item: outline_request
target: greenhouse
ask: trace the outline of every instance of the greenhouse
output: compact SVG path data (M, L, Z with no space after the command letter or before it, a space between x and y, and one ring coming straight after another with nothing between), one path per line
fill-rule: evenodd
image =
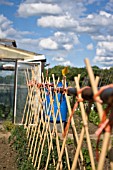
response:
M15 123L20 123L21 118L25 103L28 89L27 86L27 81L25 73L26 69L30 75L31 71L34 66L36 70L38 75L38 80L36 81L40 82L41 80L41 71L43 70L46 60L44 55L31 52L17 48L16 42L14 40L10 40L2 39L0 42L0 95L0 118L3 120L9 118Z

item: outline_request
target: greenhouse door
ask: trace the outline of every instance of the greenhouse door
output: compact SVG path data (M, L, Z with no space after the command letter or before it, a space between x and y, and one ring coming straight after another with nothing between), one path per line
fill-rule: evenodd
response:
M21 122L23 114L27 99L28 92L28 88L27 83L29 80L34 79L38 82L41 82L41 62L19 62L19 60L16 64L15 69L15 84L14 82L15 86L14 91L15 92L14 97L14 123L19 124L21 124ZM35 73L36 77L33 77L33 72Z

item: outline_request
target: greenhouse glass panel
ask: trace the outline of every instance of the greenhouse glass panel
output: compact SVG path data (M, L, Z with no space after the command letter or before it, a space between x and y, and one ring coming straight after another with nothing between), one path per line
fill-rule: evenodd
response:
M14 91L14 74L15 62L3 61L1 61L0 64L0 120L5 120L7 119L12 120L13 112L13 107Z
M14 113L15 119L14 117L14 122L17 124L21 124L22 118L24 114L24 110L26 111L27 112L28 110L28 106L29 108L27 101L28 103L27 99L28 91L27 81L34 79L38 82L41 82L41 62L36 63L32 62L18 62L17 67L17 86L16 103L16 113ZM27 106L26 109L27 110L23 109L25 108L25 104ZM31 74L34 72L35 72L35 74ZM34 75L35 77L32 76Z

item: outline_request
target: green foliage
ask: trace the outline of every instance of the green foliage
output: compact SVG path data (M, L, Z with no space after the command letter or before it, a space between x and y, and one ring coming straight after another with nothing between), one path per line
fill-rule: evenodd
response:
M74 81L74 77L78 75L79 74L81 74L81 82L82 84L82 79L83 81L85 75L87 75L86 68L80 68L72 67L68 66L68 73L66 74L66 78L68 82L70 81ZM64 66L59 65L52 68L49 68L48 71L49 75L48 75L51 79L52 81L52 74L54 74L56 79L59 77L61 81L62 79L62 69L64 69ZM46 72L45 70L44 73Z
M0 118L7 118L9 116L10 110L10 106L8 105L0 104Z
M84 164L86 168L86 170L92 170L91 165L91 163L88 150L87 148L82 148L82 151L84 159Z
M23 126L15 126L15 127L11 132L11 136L9 138L9 142L12 143L13 143L13 145L17 153L17 165L19 170L34 170L34 168L32 164L31 165L31 160L28 160L28 153L27 155L28 151L27 153L28 147L27 149L28 143L26 135L26 131Z
M87 72L86 67L81 68L73 67L68 66L68 74L66 76L67 82L74 81L74 77L79 75L78 74L82 75L81 76L80 81L80 86L89 85L90 85L89 77ZM94 66L92 67L94 74L95 77L98 76L100 77L99 86L100 88L100 86L104 86L104 85L113 83L113 67L112 67L109 69L102 69L96 66ZM56 75L55 76L55 80L56 79L59 77L61 81L62 77L62 69L65 67L61 65L57 65L57 66L48 69L48 75L51 79L51 81L53 81L52 78L52 74ZM46 76L46 68L44 71L44 75Z
M5 122L4 120L3 126L6 131L12 131L15 127L15 125L10 121L6 120Z
M74 141L70 138L68 138L66 142L67 145L70 145L74 143Z
M94 111L96 110L91 110L90 114L89 115L89 121L93 123L94 125L98 125L100 121L99 116L97 112Z
M53 149L50 155L48 167L48 170L55 170L57 165L58 164L54 165L53 162L53 158L57 164L58 160L58 155L56 143L56 139L53 139L52 143L53 141ZM41 161L40 169L44 169L46 164L48 153L48 143L46 139L43 151L42 155L43 154ZM66 156L64 153L62 157L63 170L67 170L68 169L66 160ZM60 148L62 146L62 142L60 142Z

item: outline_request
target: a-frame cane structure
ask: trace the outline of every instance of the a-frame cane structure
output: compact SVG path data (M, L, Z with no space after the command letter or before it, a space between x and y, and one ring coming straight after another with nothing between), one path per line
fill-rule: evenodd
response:
M28 97L27 95L22 121L26 130L28 141L28 155L29 155L28 159L31 159L33 164L34 168L38 170L43 169L47 170L52 169L61 170L65 169L72 170L77 170L75 169L83 170L87 169L83 163L84 161L84 156L82 152L82 148L85 138L85 145L88 149L89 156L91 163L91 170L103 170L107 152L109 148L111 132L105 132L99 162L96 161L92 144L89 131L88 116L89 113L85 110L85 106L84 104L85 98L82 94L86 89L91 91L91 87L86 86L81 88L79 84L80 79L80 75L74 79L75 81L75 90L74 94L76 97L75 104L72 109L70 101L68 94L71 87L66 87L66 77L63 76L62 87L58 87L59 79L56 81L53 73L52 78L52 84L49 77L44 78L44 76L42 73L42 79L40 83L36 81L37 77L37 73L34 68L31 68L31 75L26 71L25 73L26 77L26 81L28 85ZM97 94L98 90L98 86L99 78L97 77L95 78L92 70L88 60L86 59L85 61L93 92L93 95ZM62 116L61 109L61 102L58 97L59 93L63 94L61 96L65 97L67 110L68 110L67 123L66 127L63 126ZM73 115L76 114L76 110L79 105L81 113L82 121L83 122L80 134L78 134L75 122ZM70 160L70 151L67 144L70 125L73 131L72 136L72 140L75 141L73 158L74 159ZM101 121L103 115L103 111L102 104L98 102L92 97L92 102L96 102L99 116ZM89 104L91 103L89 97L86 97ZM54 108L56 103L57 108L58 109ZM45 149L47 154L45 156ZM111 170L112 168L112 161L111 164ZM59 122L57 121L59 117ZM60 127L60 132L58 131ZM99 96L96 97L99 99Z

